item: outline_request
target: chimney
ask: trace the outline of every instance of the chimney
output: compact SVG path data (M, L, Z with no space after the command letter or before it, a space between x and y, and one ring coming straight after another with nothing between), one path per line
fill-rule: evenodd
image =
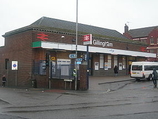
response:
M128 24L125 24L124 29L124 33L127 33L129 29L130 28L126 25Z

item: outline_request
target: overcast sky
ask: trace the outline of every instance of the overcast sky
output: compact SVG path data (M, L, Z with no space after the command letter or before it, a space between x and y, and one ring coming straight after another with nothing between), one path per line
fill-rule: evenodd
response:
M79 13L78 18L78 22L81 23L111 29L116 30L121 33L125 32L124 31L124 27L125 23L129 26L129 29L133 29L152 26L158 26L158 0L78 0L79 4L78 5L78 9ZM0 16L1 14L0 23L1 23L0 27L0 45L4 45L4 39L5 38L1 37L6 32L25 26L29 25L40 18L44 16L59 19L76 22L76 0L0 0Z

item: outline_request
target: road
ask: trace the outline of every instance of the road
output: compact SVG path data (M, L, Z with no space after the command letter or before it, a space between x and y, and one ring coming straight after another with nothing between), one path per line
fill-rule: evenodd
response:
M133 80L128 80L114 82L100 82L95 85L99 88L97 90L81 91L54 90L30 89L24 89L4 88L0 87L0 119L97 119L154 119L158 119L158 89L154 89L151 81L143 81L137 82Z

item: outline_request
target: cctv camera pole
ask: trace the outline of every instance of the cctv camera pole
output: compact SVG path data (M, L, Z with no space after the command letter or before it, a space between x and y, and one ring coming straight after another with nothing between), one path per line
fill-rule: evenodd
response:
M78 0L76 0L76 58L77 60L77 52L78 38ZM77 61L76 59L75 62L75 67L76 71L75 84L75 90L77 90L77 81L78 77L77 66Z

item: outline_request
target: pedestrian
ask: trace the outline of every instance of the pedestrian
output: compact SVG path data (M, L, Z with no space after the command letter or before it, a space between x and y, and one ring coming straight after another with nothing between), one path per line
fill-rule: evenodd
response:
M118 74L118 68L115 64L114 71L115 76L119 75Z
M5 87L6 79L5 75L3 75L2 78L2 87Z
M154 86L154 88L157 88L157 80L158 74L155 68L153 69L152 78Z

